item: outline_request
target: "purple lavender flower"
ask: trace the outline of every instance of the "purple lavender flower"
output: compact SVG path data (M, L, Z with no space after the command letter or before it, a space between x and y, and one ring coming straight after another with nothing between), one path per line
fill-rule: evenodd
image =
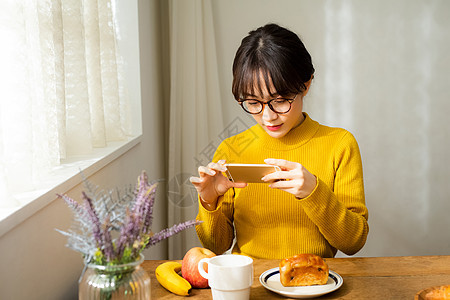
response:
M111 235L109 228L111 228L111 224L108 216L105 221L105 223L103 227L103 247L106 261L109 262L113 260L115 255L114 254L114 248Z
M188 228L201 224L204 221L200 221L192 220L190 221L189 221L174 225L170 228L164 229L157 233L152 236L149 241L146 247L147 248L167 238Z
M151 225L154 200L154 196L156 192L157 183L149 184L147 176L144 171L139 177L136 189L136 199L135 204L133 208L133 212L140 215L142 218L143 232L147 233Z
M143 250L183 230L202 223L194 220L175 225L152 236L151 231L153 207L156 195L157 181L149 183L147 175L144 170L140 175L135 189L127 189L124 194L99 191L97 187L88 184L87 179L83 177L88 190L82 193L83 204L81 204L66 195L59 195L73 212L74 218L71 229L66 232L57 230L68 237L68 247L83 254L86 261L100 264L119 263L135 261ZM114 230L119 235L113 235Z
M141 241L147 236L150 231L152 220L152 214L157 184L155 181L151 186L148 182L147 174L144 172L138 177L138 182L136 188L136 200L132 210L132 212L135 216L134 221L134 233L137 241Z
M151 187L151 191L147 201L145 202L146 204L144 212L144 216L143 233L148 234L150 233L150 229L152 224L152 219L153 219L152 215L153 211L153 207L156 194L156 184L155 184Z
M117 244L117 254L118 258L121 258L126 247L129 246L130 242L128 241L133 241L135 238L133 234L134 230L134 224L133 216L127 208L127 216L126 221L121 228L121 230L119 238Z
M93 236L97 244L97 247L101 249L102 247L103 238L101 229L101 225L98 217L95 211L93 206L92 201L86 194L85 192L82 192L83 198L85 204L84 206L87 213L91 221L91 225L92 225L91 229L93 234Z
M75 216L75 221L79 222L80 223L85 224L89 221L89 217L87 211L78 202L66 195L62 195L58 194L58 196L62 198L73 212Z
M78 202L66 195L57 194L58 197L61 197L72 210L77 211L79 209L79 205Z

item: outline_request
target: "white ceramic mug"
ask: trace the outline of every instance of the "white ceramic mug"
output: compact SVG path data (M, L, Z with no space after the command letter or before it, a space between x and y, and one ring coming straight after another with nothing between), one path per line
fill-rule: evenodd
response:
M212 294L214 300L248 300L250 295L250 288L253 282L253 260L249 257L242 255L227 254L229 255L221 255L209 258L204 258L199 261L198 266L199 271L202 276L207 279L211 288ZM204 272L204 264L207 264L208 268L208 272Z

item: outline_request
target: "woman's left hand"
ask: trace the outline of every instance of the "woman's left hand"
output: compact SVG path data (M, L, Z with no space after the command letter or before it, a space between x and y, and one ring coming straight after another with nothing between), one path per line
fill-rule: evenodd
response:
M270 158L263 160L268 164L278 166L282 170L263 176L262 180L266 182L271 182L269 187L279 189L290 193L299 198L305 198L310 195L315 188L317 181L316 177L312 174L303 166L299 163L289 161L281 159L275 159Z

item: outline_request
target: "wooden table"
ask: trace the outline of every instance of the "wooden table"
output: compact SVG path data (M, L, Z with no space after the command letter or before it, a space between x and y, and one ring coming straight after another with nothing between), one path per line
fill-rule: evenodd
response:
M374 257L334 258L326 259L330 269L341 275L344 281L342 286L336 291L316 299L392 299L396 300L413 299L418 292L429 287L443 285L450 285L450 256L408 256L406 257ZM288 299L264 288L259 281L259 277L264 271L278 266L279 260L271 260L255 259L254 264L254 282L251 289L250 299ZM142 266L150 274L152 282L152 299L182 299L183 297L170 293L157 282L154 272L157 266L164 261L160 260L145 260ZM212 299L210 289L192 289L189 299Z

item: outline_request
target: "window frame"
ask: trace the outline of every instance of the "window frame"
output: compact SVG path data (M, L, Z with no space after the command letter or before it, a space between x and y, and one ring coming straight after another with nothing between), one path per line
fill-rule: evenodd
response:
M57 199L56 194L67 191L82 183L81 171L87 177L97 172L138 145L142 139L142 126L140 72L139 39L138 8L138 0L126 1L112 0L113 11L116 16L116 21L118 44L124 63L123 75L127 86L127 92L130 102L133 123L131 125L132 135L122 142L109 142L105 148L95 148L91 154L82 156L68 158L52 172L52 176L46 180L38 190L12 195L18 200L19 206L0 208L0 238L8 232L49 204Z

